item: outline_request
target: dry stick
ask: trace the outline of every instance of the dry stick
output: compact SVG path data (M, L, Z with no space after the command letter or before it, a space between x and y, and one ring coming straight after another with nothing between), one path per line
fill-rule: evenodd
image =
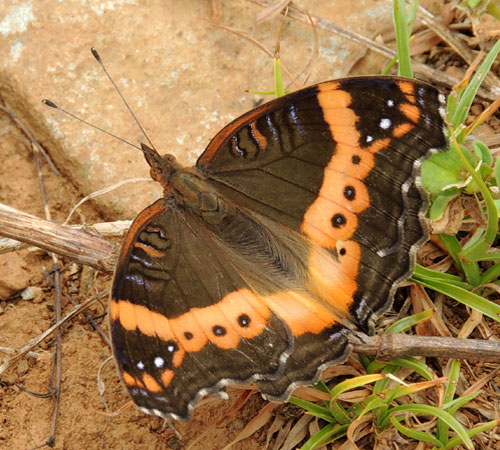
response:
M50 381L50 388L53 392L53 411L51 425L50 435L46 442L46 444L52 447L55 443L55 437L57 420L60 404L61 381L62 369L62 346L61 331L58 327L55 332L56 344L56 350L53 359L55 367L55 381L54 378L54 373L51 374ZM53 267L54 286L56 293L55 306L55 314L56 322L60 322L62 314L61 277L61 269L59 264L57 261Z
M472 65L476 57L470 48L463 42L455 37L455 33L452 32L440 22L436 18L433 14L420 5L418 8L419 14L420 12L419 20L429 28L453 49L468 65ZM485 84L490 90L492 86L500 86L500 80L496 77L494 73L490 71L486 76Z
M84 225L69 225L69 227L75 230L86 230L102 238L107 237L117 237L122 238L130 227L133 221L129 220L123 220L121 221L94 223L91 227ZM0 237L0 255L24 249L31 247L28 243L23 243L14 239ZM0 211L5 211L24 216L30 217L35 221L39 220L38 218L1 203L0 204Z
M42 248L68 258L78 263L88 265L106 273L113 273L118 249L116 244L110 241L80 230L74 229L68 226L62 226L16 210L0 208L0 235Z
M18 350L15 355L4 361L0 366L0 375L19 361L53 333L56 330L61 326L83 311L95 302L97 301L97 297L93 296L77 306L62 319L35 338L30 340L27 344Z
M16 124L24 133L29 139L32 143L44 157L51 169L55 174L60 175L59 171L57 169L47 153L30 132L24 125L17 117L13 112L1 105L0 106L0 110L7 114Z
M396 57L396 52L390 48L374 41L363 35L347 31L328 20L319 17L311 16L315 22L317 27L357 43L365 47L390 59ZM435 82L439 82L450 87L457 85L461 80L448 74L434 69L424 64L413 61L412 66L416 72L419 72ZM500 94L500 87L492 86L490 92L482 88L477 93L482 97L494 101ZM295 8L292 2L288 14L289 17L303 22L309 22L308 16ZM272 4L268 1L262 0L247 0L252 3L266 7Z
M50 436L46 441L46 445L53 446L55 442L55 432L60 402L60 396L62 365L62 341L59 327L56 331L55 339L56 347L53 356L53 361L49 384L48 391L53 393L53 410ZM53 264L53 270L54 286L56 294L55 303L55 323L61 320L62 311L61 298L62 300L61 274L60 265L57 257L55 253L50 253ZM47 220L51 219L50 209L48 204L45 186L41 168L40 153L41 146L32 137L32 141L37 143L32 145L33 149L33 154L36 166L40 191L44 208L45 216Z
M30 220L26 220L21 216L19 221L13 217L9 217L9 212L0 211L0 235L4 235L7 228L9 237L35 245L47 250L57 252L57 248L63 250L65 256L77 263L90 265L108 273L112 272L117 260L117 255L112 244L105 239L80 231L29 216ZM436 337L424 337L400 334L389 334L371 337L359 333L350 337L356 353L375 356L389 360L403 356L435 356L495 362L500 363L500 342L493 341ZM8 230L8 223L16 223L16 229ZM32 228L36 226L36 234L32 234ZM72 255L71 249L79 250ZM35 238L39 239L38 243Z
M475 360L489 362L500 363L500 341L455 338L451 337L419 336L398 333L389 333L373 336L362 335L362 340L358 340L360 335L350 338L353 345L353 352L375 357L376 359L387 360L411 356L439 357L456 359Z

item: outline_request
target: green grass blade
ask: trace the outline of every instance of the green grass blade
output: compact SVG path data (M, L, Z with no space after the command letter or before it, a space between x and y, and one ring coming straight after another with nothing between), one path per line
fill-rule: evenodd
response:
M285 90L283 82L282 73L282 69L279 57L275 57L274 60L274 74L275 94L276 98L283 97L281 96L285 95Z
M445 283L435 280L430 281L422 280L417 281L423 286L431 289L453 298L463 304L471 307L479 311L489 317L499 322L500 322L500 306L478 295L456 286Z
M453 401L448 404L446 402L443 406L449 413L454 415L457 411L479 395L481 394L481 391L478 391L471 394L454 399Z
M448 377L448 380L446 384L444 396L444 403L450 403L453 401L456 391L456 386L460 373L460 369L461 365L459 360L451 360L449 364L450 366ZM436 431L438 438L444 444L448 443L449 428L448 424L444 420L439 419L437 423L437 431ZM448 412L452 414L449 410Z
M465 282L459 277L455 275L440 272L428 269L418 264L416 264L415 270L413 276L419 280L435 280L440 281L467 289L471 289L473 286L470 284Z
M491 282L496 279L500 277L500 264L496 264L488 269L482 274L480 284L483 285Z
M440 234L439 237L442 243L443 243L456 264L461 268L464 273L466 278L473 286L477 286L480 281L480 272L479 268L477 264L473 262L469 262L465 261L458 256L462 250L462 248L456 236L452 236L443 234Z
M500 420L498 419L476 426L467 432L468 436L471 438L482 432L486 432L500 425ZM460 445L462 441L459 437L454 437L449 440L447 444L444 446L443 450L450 450L454 449Z
M335 402L340 394L346 391L372 383L385 378L385 375L376 374L367 375L359 376L344 381L336 385L330 392L332 398L331 402Z
M440 419L455 431L463 443L467 448L474 449L473 444L464 427L450 414L439 408L428 405L419 405L411 404L409 405L401 405L390 409L389 413L393 414L397 412L408 412L416 415L421 414L434 416Z
M465 89L461 97L456 110L450 120L453 127L456 128L461 124L463 124L469 112L470 108L479 88L490 69L500 51L500 41L499 39L490 51L483 62L479 67L475 75L471 79L468 85ZM460 136L459 142L464 142L466 136Z
M398 59L399 62L398 67L398 75L411 78L413 76L408 42L408 23L406 15L406 4L405 0L393 0L393 18L395 27Z
M413 315L403 318L392 324L384 330L384 333L402 333L407 331L417 324L426 321L434 316L434 311L431 309L429 309Z
M299 450L313 450L317 448L325 445L331 442L344 436L348 429L348 425L339 425L329 424L324 427L317 433L308 440Z
M307 413L311 415L322 419L329 422L332 422L332 416L329 409L320 406L314 403L292 396L289 400L289 402L294 404L304 409Z
M436 447L441 448L443 444L442 442L431 434L406 427L400 423L399 418L395 416L390 416L389 419L395 428L402 434L407 436L412 439L416 440L419 442L427 442L432 444Z

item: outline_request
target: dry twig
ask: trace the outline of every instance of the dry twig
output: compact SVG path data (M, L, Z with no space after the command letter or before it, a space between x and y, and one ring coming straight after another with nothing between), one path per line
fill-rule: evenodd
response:
M57 252L80 264L88 264L107 273L112 273L117 259L117 247L107 240L84 231L76 230L18 212L14 213L0 209L0 234L38 246L46 250ZM404 356L429 356L499 362L500 358L500 343L495 341L463 339L426 336L417 336L401 334L389 334L370 337L358 334L353 336L352 341L355 352L362 354L375 356L382 359L392 359Z

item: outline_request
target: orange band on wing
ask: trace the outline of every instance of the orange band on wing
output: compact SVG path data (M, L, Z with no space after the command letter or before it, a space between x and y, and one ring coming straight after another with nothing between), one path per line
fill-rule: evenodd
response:
M267 139L258 129L255 121L249 124L251 132L253 136L256 140L258 144L259 150L263 151L267 149L268 142L267 144Z
M296 337L308 332L318 334L327 327L340 322L337 318L316 299L293 291L283 291L276 294L264 297L265 301L269 306L281 319L285 321L294 336Z
M172 370L166 369L168 370L163 371L160 378L164 386L167 387L170 383L174 376L174 371Z
M421 116L420 110L416 105L406 104L408 103L403 103L399 105L399 107L400 111L404 114L407 119L416 124L420 119L420 114Z
M126 258L130 250L133 246L139 229L143 227L145 223L149 222L152 218L164 212L167 208L162 200L158 200L150 206L140 213L140 214L133 223L129 230L125 239L122 246L122 250L120 254L119 259L118 266L123 266L125 258Z
M400 90L407 96L415 97L415 83L407 81L398 81L397 83Z
M414 128L414 125L410 123L404 123L395 127L393 131L393 135L397 138L403 136L409 132Z
M134 247L142 249L144 251L150 256L154 258L162 258L166 256L166 254L161 252L160 252L152 247L151 247L140 242L135 242Z
M352 241L337 241L337 249L338 259L334 259L328 252L321 248L313 248L308 261L309 265L310 284L309 289L331 305L333 310L336 311L339 316L344 317L349 315L349 308L352 303L354 294L357 289L356 276L357 278L361 256L361 249L359 243Z
M351 107L352 98L349 92L338 88L334 89L329 85L319 86L318 100L323 112L324 120L328 125L335 145L332 149L332 156L324 171L323 183L316 199L305 213L301 229L312 241L322 247L336 252L337 258L319 248L313 248L309 260L309 289L332 306L333 310L343 317L349 316L349 309L353 301L353 297L357 289L356 280L361 259L361 248L359 244L351 240L358 227L358 215L370 207L370 199L367 187L363 181L374 167L374 155L388 146L391 140L391 136L374 140L369 146L360 146L361 135L357 127L359 118ZM404 114L413 121L415 112L412 104L402 109ZM408 95L413 92L413 84L401 86ZM409 131L409 127L401 127L395 131L401 135Z
M226 349L237 348L241 338L251 339L263 332L271 313L264 299L245 289L229 293L219 302L204 308L194 308L182 315L175 318L168 318L160 313L152 311L145 306L134 304L128 301L111 299L110 304L110 316L112 321L119 321L122 327L128 331L138 330L148 336L160 338L162 341L176 343L177 347L172 356L172 364L176 367L180 366L186 352L193 352L200 351L209 341L221 348Z
M144 385L149 392L160 392L164 389L163 388L152 376L146 373L142 375L142 380L144 384Z
M333 155L325 169L323 181L318 196L305 213L301 229L312 241L326 248L334 249L338 240L349 240L358 228L357 214L369 207L369 198L367 189L359 181L355 183L351 180L362 180L369 172L373 168L374 162L372 154L377 152L386 145L385 139L373 143L370 147L361 149L359 144L360 134L356 127L358 118L354 111L348 107L352 100L349 93L337 88L333 89L329 86L319 86L318 101L323 111L324 118L328 125L336 146L332 151ZM345 195L346 190L354 195Z
M137 387L142 389L146 389L150 392L156 393L161 391L167 387L170 383L175 373L171 370L167 369L161 373L160 377L162 385L157 382L154 377L146 373L142 375L142 380L133 376L127 372L121 372L122 379L127 387L130 388Z

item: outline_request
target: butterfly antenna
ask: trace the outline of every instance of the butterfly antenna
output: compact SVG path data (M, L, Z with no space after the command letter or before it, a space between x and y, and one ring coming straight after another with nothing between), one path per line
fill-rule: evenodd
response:
M129 105L129 104L120 90L108 72L98 52L92 46L91 51L92 54L99 64L116 91L120 97L141 131L144 136L152 148L157 151L154 145L143 127Z
M130 146L142 151L141 147L138 146L102 128L98 126L88 122L72 113L60 107L50 100L46 99L42 99L42 103L63 113L90 127L95 129L116 139Z

